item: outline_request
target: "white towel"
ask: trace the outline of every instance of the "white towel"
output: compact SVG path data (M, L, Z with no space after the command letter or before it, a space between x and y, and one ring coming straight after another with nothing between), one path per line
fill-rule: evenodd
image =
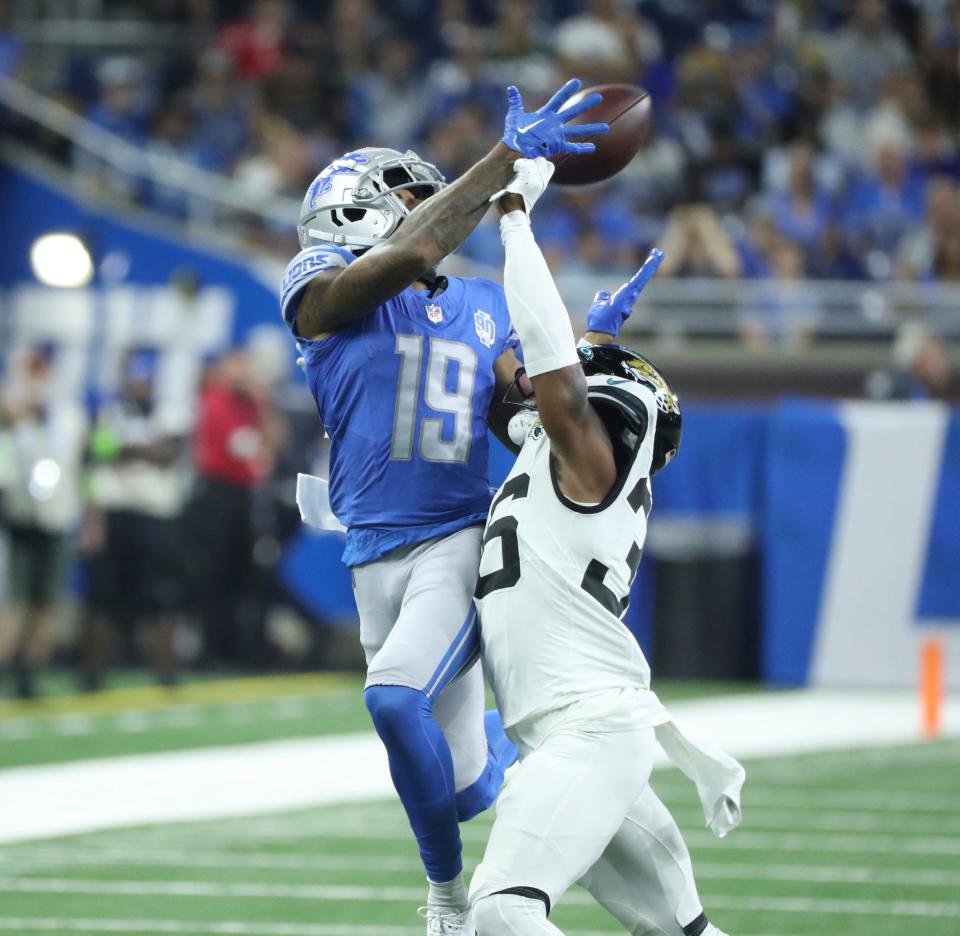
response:
M683 733L674 721L670 720L656 727L655 732L658 741L673 764L685 774L696 786L705 815L707 828L718 838L722 838L740 824L741 818L740 794L745 778L745 771L741 764L725 752L701 743L694 742Z
M329 497L329 485L327 480L316 476L300 473L297 477L296 501L299 508L302 521L309 526L326 531L345 532L346 528L340 522L331 508Z

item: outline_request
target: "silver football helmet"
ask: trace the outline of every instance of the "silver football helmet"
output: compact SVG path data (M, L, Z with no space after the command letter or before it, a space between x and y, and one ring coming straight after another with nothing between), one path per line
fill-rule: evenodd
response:
M324 244L333 244L351 249L372 247L390 236L409 212L397 192L410 189L423 199L447 185L444 177L435 166L424 161L411 149L404 153L388 148L366 147L346 154L326 167L312 182L303 201L298 226L299 241L302 247Z

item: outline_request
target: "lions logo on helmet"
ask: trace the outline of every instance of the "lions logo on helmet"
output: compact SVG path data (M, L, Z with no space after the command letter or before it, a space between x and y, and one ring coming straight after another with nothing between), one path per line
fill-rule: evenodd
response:
M409 210L397 192L410 189L418 198L425 199L446 185L445 179L435 166L424 161L412 150L404 153L388 148L368 147L346 154L329 165L312 182L302 204L298 228L301 247L331 244L354 250L368 248L388 238L397 228Z

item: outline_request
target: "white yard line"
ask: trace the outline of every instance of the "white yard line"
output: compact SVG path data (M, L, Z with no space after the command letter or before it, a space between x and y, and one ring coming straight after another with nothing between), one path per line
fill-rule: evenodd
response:
M180 921L137 919L13 918L0 918L0 930L54 932L173 934L185 934L211 936L423 936L423 927L400 927L384 925L370 926L339 924L253 923L236 921Z
M0 842L49 837L112 827L246 815L391 796L392 790L383 749L374 734L357 734L75 762L66 764L9 769L0 774ZM778 756L818 750L843 750L853 746L903 744L917 741L918 709L912 693L814 691L722 696L677 704L672 711L690 736L705 738L741 757ZM943 722L948 733L960 734L960 698L947 704ZM142 713L129 713L121 727L134 733L145 729ZM246 709L238 704L233 713L239 718Z
M312 885L211 883L191 881L111 881L68 879L0 879L0 892L109 895L114 896L153 896L203 898L297 899L315 901L355 901L385 903L394 902L414 902L422 898L423 887L383 887L336 885ZM960 903L937 901L916 901L818 898L744 897L718 897L704 896L704 904L721 909L749 909L808 914L870 914L912 917L960 917ZM572 905L594 905L593 897L579 890L566 894L562 902Z
M416 858L403 859L392 856L355 856L327 853L290 855L273 853L199 852L192 850L166 850L159 852L133 848L30 848L17 850L15 855L0 855L0 866L8 874L16 874L18 869L41 870L88 867L170 867L215 868L221 870L292 870L305 872L330 871L422 875L422 869ZM960 871L929 869L913 870L855 865L742 864L698 861L695 866L697 880L768 880L807 883L838 882L882 886L941 887L960 888ZM475 863L467 861L464 870L471 872Z
M752 830L748 823L720 842L709 832L698 830L687 831L684 836L690 846L714 846L725 851L787 850L821 852L832 850L868 854L886 850L918 855L960 855L960 838L953 836L938 836L888 832L880 833L854 832L843 834L781 830ZM363 825L339 827L304 823L299 826L282 826L275 829L250 830L239 826L234 832L202 829L155 828L136 832L135 840L145 849L155 844L168 845L222 846L249 843L314 843L326 840L402 842L410 840L410 832L402 828L386 829ZM464 842L484 844L490 832L485 825L467 825L460 828ZM111 841L135 839L125 833L111 837Z
M193 936L423 936L423 927L407 927L382 924L374 927L348 924L303 924L263 923L255 924L237 921L181 921L126 919L85 920L70 918L0 918L0 930L56 932L166 934L189 934ZM619 930L586 931L580 930L567 930L567 936L616 936ZM770 934L742 934L742 936L770 936Z
M269 852L253 853L246 849L243 853L225 851L201 852L194 850L158 850L133 847L125 848L100 847L92 848L30 848L7 854L0 853L0 867L8 874L23 866L38 868L72 867L177 866L198 868L365 872L423 874L423 869L415 855L408 859L381 855L360 856L337 853L306 853L292 854Z
M707 896L704 901L711 909L750 910L821 915L869 915L938 918L960 918L960 903L892 900L894 901L828 898L733 897Z
M818 809L796 810L768 808L758 811L753 802L747 801L749 813L743 825L751 830L818 830L827 832L876 833L911 836L922 835L960 836L960 816L929 816L913 817L895 813L891 815L880 810L857 813L851 811L835 813ZM274 824L259 824L254 820L235 833L245 837L267 839L298 839L324 837L380 837L403 840L409 837L409 827L404 817L395 815L388 818L343 816L338 815L320 819L313 817L297 823L280 821ZM670 803L671 811L681 824L702 825L702 808L692 801L681 805ZM481 838L486 841L487 831L472 826ZM219 833L217 829L204 829L215 837ZM696 798L691 786L690 796Z
M342 924L253 923L236 921L180 921L137 919L13 918L0 918L0 930L12 930L16 932L62 932L144 934L188 934L192 936L423 936L423 926L394 926L383 924L372 926ZM568 936L616 936L619 930L586 931L569 929Z
M954 812L960 814L960 796L926 791L894 790L880 792L874 789L860 791L823 789L817 790L803 785L799 781L792 784L792 790L786 784L778 785L776 790L757 788L750 788L748 807L751 811L756 808L781 809L787 800L793 807L807 807L817 810L848 810L856 812L873 811L884 813L935 813ZM755 778L752 771L750 779Z

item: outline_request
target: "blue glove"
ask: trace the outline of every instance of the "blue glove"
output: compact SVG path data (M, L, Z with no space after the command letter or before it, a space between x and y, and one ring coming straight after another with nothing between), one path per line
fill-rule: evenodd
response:
M623 323L628 319L633 310L633 306L640 293L653 277L664 259L664 252L658 248L654 248L637 273L611 296L608 292L602 290L597 293L587 315L587 330L617 336Z
M531 113L524 112L522 99L519 90L513 85L507 89L508 105L503 143L526 158L551 157L560 154L590 153L595 151L595 144L571 142L575 138L598 135L606 132L610 128L606 123L586 124L567 127L566 123L601 102L603 97L598 93L590 94L581 101L560 112L563 106L581 87L580 79L571 79L541 108Z

